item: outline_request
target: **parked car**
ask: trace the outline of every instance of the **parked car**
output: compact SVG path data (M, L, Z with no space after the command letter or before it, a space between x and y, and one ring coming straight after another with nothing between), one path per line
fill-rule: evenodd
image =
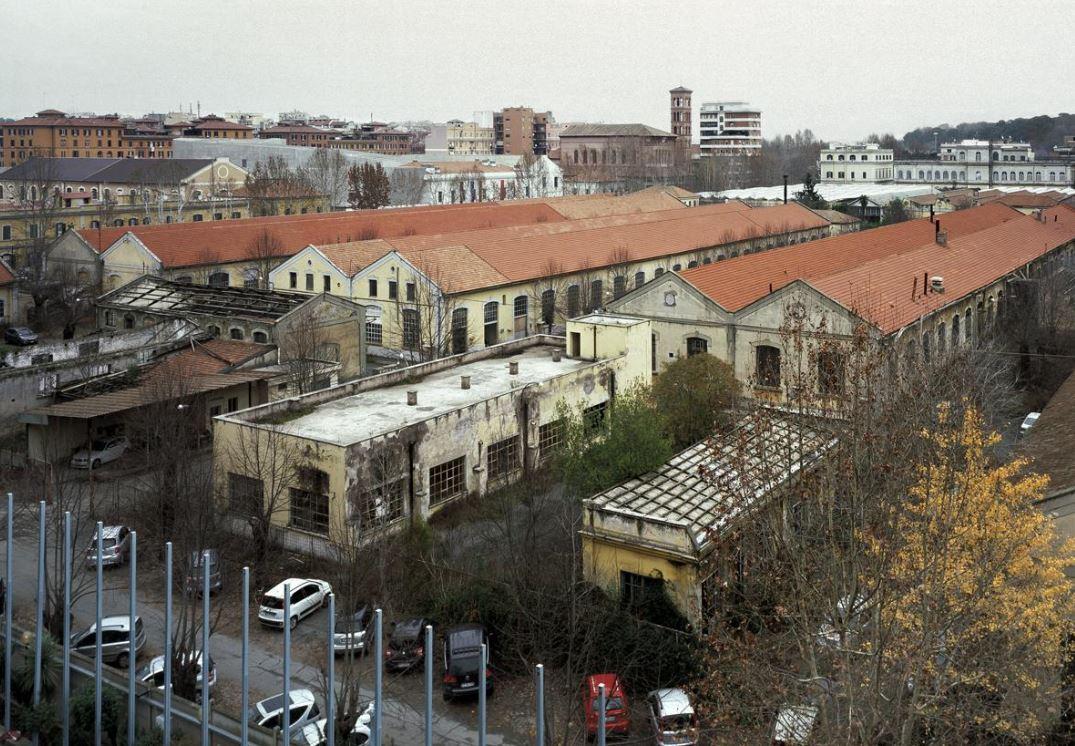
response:
M300 734L292 737L292 743L300 744L300 746L325 746L327 739L326 731L327 719L321 719L305 726ZM371 724L373 713L373 704L372 701L357 719L347 743L356 746L360 746L369 742L371 735Z
M124 668L131 663L129 653L131 626L131 619L129 615L104 617L101 621L102 653L102 662ZM71 647L74 651L94 658L96 651L96 623L71 636ZM146 635L141 617L134 617L135 655L145 646Z
M772 746L794 746L807 743L810 739L818 713L818 708L808 705L784 705L778 712L774 721L772 740Z
M137 680L150 687L163 690L164 686L164 678L165 660L163 655L154 657L154 658L136 673ZM208 686L211 693L217 679L217 670L215 664L210 654L209 661L209 673ZM199 690L203 688L201 663L201 651L195 651L193 655L198 671L196 685Z
M117 460L124 454L128 447L129 443L126 437L122 436L97 439L92 441L86 446L75 452L70 462L71 468L84 469L97 469L104 464Z
M38 334L27 327L22 326L14 327L14 326L6 329L4 333L4 341L9 344L23 346L29 346L37 343L39 339Z
M364 653L368 652L367 640L369 637L368 630L373 614L373 610L369 604L360 604L357 610L353 613L338 614L335 623L335 631L333 643L334 654L339 655L351 652Z
M687 694L680 688L664 688L650 692L647 697L650 725L656 741L664 746L695 746L698 737L696 716Z
M1041 413L1039 412L1030 412L1025 417L1020 426L1019 438L1025 436L1030 429L1035 425L1039 418Z
M130 529L122 525L102 526L101 537L98 537L96 530L90 545L86 550L85 561L87 566L92 567L96 565L98 554L100 550L102 566L122 565L128 560L130 549Z
M850 643L859 636L868 621L868 617L866 613L870 606L870 602L862 596L853 596L849 594L838 601L835 608L835 614L829 615L824 619L815 636L818 643L824 647L835 648Z
M312 724L319 718L320 712L312 691L305 689L297 689L289 692L289 739L296 739L307 725ZM282 693L255 703L250 709L247 715L249 723L272 730L283 728L284 698Z
M391 671L406 671L423 664L425 657L424 641L425 627L431 622L422 618L414 618L394 623L385 650L385 667Z
M203 585L202 566L204 555L208 554L209 589L211 594L223 590L223 585L219 552L215 549L207 549L200 552L192 552L190 558L190 570L186 579L186 593L196 595L202 593Z
M582 697L588 738L592 739L597 735L599 727L599 686L605 684L605 735L627 736L630 729L630 709L622 682L618 675L609 673L591 675L585 678L582 687Z
M488 644L488 637L484 626L477 624L457 625L447 630L444 636L444 658L443 697L446 702L456 696L475 694L479 691L479 682L481 670L481 644ZM487 661L485 673L487 695L493 691L493 677Z
M331 592L331 585L325 581L314 579L290 578L276 585L264 594L260 606L258 617L261 624L282 629L285 623L284 614L284 585L290 585L291 615L289 622L293 629L298 621L308 616L327 604L328 597Z

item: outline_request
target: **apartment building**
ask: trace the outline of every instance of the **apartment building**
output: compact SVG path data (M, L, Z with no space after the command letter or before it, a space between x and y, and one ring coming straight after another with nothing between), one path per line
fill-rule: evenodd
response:
M895 181L905 183L962 186L1075 186L1075 161L1062 158L1038 160L1030 143L966 139L961 141L941 143L937 157L926 159L902 159L894 162Z
M26 118L0 125L3 134L0 152L0 166L13 167L34 157L83 158L164 158L170 156L170 138L162 134L139 131L127 126L117 115L87 116L71 116L54 109L46 109Z
M700 152L703 157L718 156L752 156L760 154L762 145L761 109L744 102L729 101L705 103L701 104L699 125L700 135Z
M430 155L441 154L484 156L495 154L494 132L492 127L481 127L477 122L466 122L456 119L442 124L434 124L425 139L425 152Z
M536 112L530 107L510 107L494 113L493 120L495 154L522 155L526 154L545 155L549 154L549 128L556 124L552 112Z
M252 139L254 135L254 128L248 125L228 120L215 115L208 115L194 121L184 133L185 137L193 137L233 139Z

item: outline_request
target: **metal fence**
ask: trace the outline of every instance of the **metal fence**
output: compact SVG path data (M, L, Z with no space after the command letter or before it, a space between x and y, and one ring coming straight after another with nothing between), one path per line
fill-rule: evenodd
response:
M250 705L249 676L250 654L250 568L242 569L241 699L238 718L214 711L212 699L208 696L212 638L210 626L210 564L208 551L201 562L201 658L203 695L199 704L173 699L173 543L165 543L165 582L163 691L137 681L137 636L134 622L138 612L137 532L131 532L128 560L130 630L126 672L103 669L103 559L102 522L96 522L95 579L95 627L94 656L83 656L72 650L72 569L74 554L71 513L63 514L63 627L61 679L58 703L61 714L62 744L68 746L71 734L70 712L72 673L83 679L93 677L95 745L102 746L103 689L110 686L127 694L126 743L137 743L140 705L143 716L140 722L157 724L163 732L163 744L170 744L178 723L188 734L199 733L200 744L221 743L256 744L281 743L283 734L291 734L290 709L283 707L282 727L274 732L246 721ZM13 625L14 575L14 501L12 493L7 493L5 588L3 630L3 724L6 731L12 730L12 677L15 630ZM33 706L43 703L42 663L46 606L46 502L38 505L37 581L34 629L30 631L34 664ZM378 607L373 614L374 681L369 743L380 746L386 734L382 718L384 658L383 612ZM330 594L324 640L326 688L324 744L335 746L335 694L337 690L334 647L335 625L335 596ZM428 625L424 629L424 744L434 744L433 690L434 684L433 627ZM292 660L290 587L284 586L282 701L290 702ZM488 656L487 645L482 644L478 690L478 724L476 744L485 746L487 737L486 673ZM535 745L544 746L546 739L543 665L535 666ZM604 706L598 711L597 743L604 745ZM30 643L25 643L24 655L29 655Z

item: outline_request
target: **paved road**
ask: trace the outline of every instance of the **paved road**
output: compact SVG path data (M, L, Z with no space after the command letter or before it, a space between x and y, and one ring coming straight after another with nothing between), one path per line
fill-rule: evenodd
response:
M402 675L385 675L384 686L385 743L412 744L422 743L424 701L421 672ZM251 621L249 679L252 701L259 694L272 694L282 691L283 637L281 632L258 628L254 607ZM320 665L325 659L320 643L326 638L327 611L321 610L299 623L292 640L292 688L307 688L320 692ZM434 742L440 744L477 744L477 722L476 703L444 703L436 690L434 696ZM33 526L21 521L16 534L13 592L15 608L31 614L36 593L36 533ZM228 699L238 703L241 674L241 638L218 630L211 637L210 650L218 669L218 692L231 688ZM161 587L153 588L151 578L140 576L138 614L142 617L147 633L147 647L140 657L140 665L163 649L164 631L164 607L156 598L163 595ZM509 716L497 718L497 700L494 696L490 701L488 744L527 744L531 724ZM126 614L129 607L128 567L124 566L104 572L103 610L107 614ZM75 628L92 623L95 611L92 592L75 603ZM372 698L372 664L368 660L363 667L363 696ZM234 609L226 608L224 614L233 615L225 626L240 629L238 600ZM89 536L76 541L76 548L86 547Z

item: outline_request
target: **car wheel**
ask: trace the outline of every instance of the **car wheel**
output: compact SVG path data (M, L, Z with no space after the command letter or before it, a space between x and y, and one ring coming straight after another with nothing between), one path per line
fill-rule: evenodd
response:
M290 627L293 631L296 628L298 620L298 616L292 616L290 620Z
M115 663L118 668L127 668L129 661L129 653L122 653L117 656Z
M442 697L444 702L449 702L451 701L452 697L451 693L445 690L443 691L442 692Z
M91 468L95 470L100 468L101 464L101 460L99 459L93 459L92 463L91 464Z

